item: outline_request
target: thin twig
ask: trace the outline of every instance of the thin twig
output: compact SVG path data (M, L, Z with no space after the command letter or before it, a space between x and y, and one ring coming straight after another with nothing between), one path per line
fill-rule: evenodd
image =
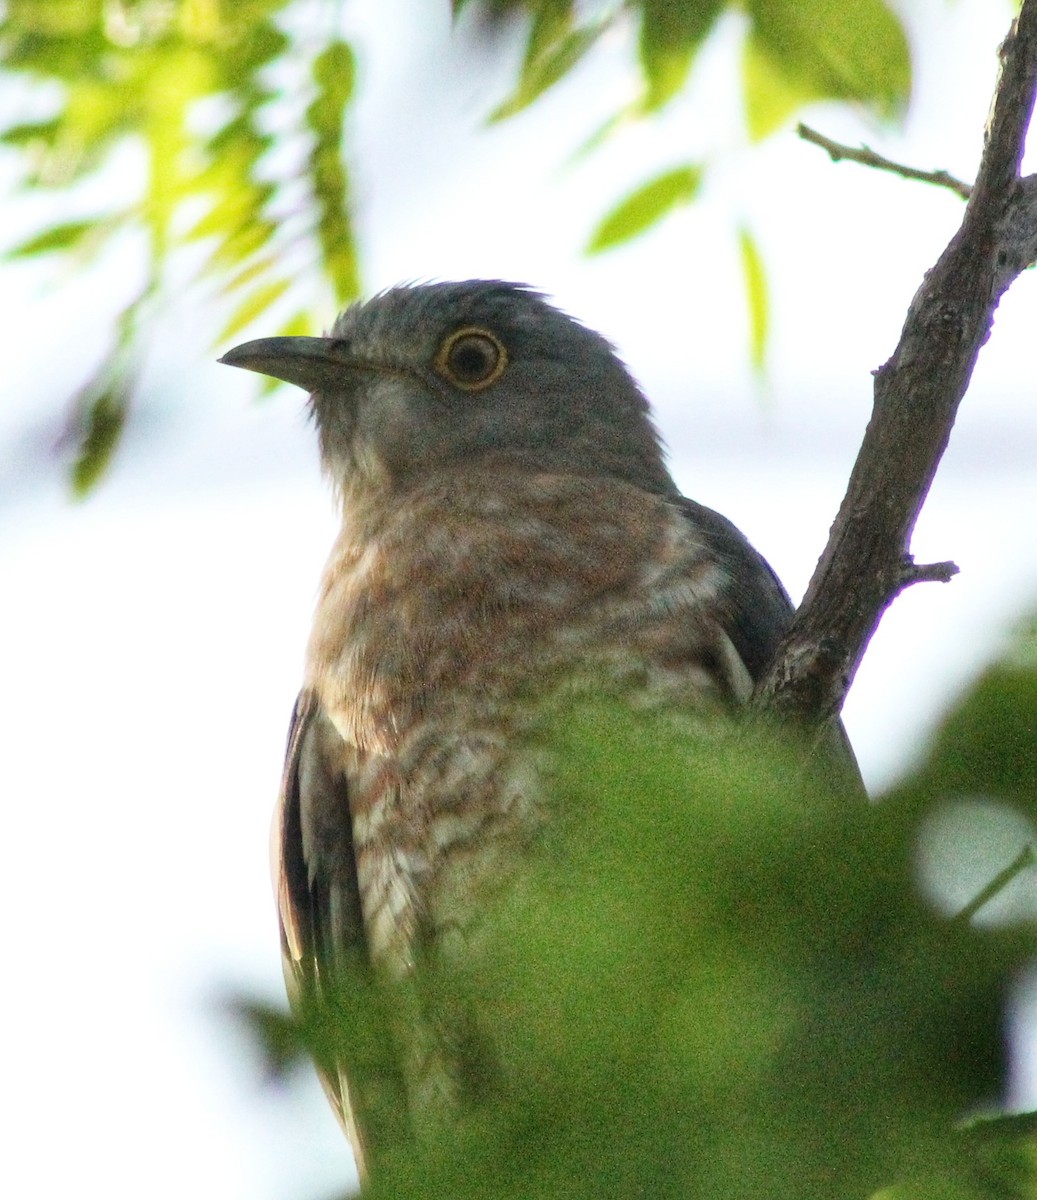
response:
M828 153L833 162L848 161L895 174L903 178L921 181L951 190L963 200L968 200L973 187L944 170L926 171L886 158L864 145L858 149L836 142L803 123L798 123L796 133L804 140L820 147Z
M754 691L753 707L782 719L820 726L837 714L882 612L904 586L912 531L946 445L980 349L989 336L995 309L1003 291L1037 255L1037 183L1018 174L1037 89L1037 0L1025 0L1001 50L1001 69L980 167L959 230L923 281L910 306L898 345L889 361L875 372L873 413L828 542L801 605L770 666Z
M1028 843L1012 861L1003 869L967 904L953 917L954 921L960 924L966 924L984 907L1007 887L1017 876L1037 862L1033 847Z

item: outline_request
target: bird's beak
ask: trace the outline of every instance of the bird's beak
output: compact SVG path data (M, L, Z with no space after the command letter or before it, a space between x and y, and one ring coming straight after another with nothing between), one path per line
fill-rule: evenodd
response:
M357 368L361 364L349 356L346 343L333 338L294 336L285 336L259 339L243 343L231 349L219 359L220 363L250 370L296 385L310 392L341 388L344 373Z

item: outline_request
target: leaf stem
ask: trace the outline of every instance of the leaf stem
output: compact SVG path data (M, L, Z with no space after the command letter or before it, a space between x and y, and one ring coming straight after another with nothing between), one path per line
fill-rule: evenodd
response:
M1037 862L1037 857L1031 844L1027 843L1015 858L991 880L986 884L976 896L957 913L953 919L956 923L966 924L974 917L976 913L1003 891L1018 875Z

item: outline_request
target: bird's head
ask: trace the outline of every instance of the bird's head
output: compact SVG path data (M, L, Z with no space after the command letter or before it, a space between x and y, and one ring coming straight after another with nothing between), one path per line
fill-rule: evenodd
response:
M616 477L653 492L674 492L643 394L605 339L548 304L541 295L524 286L496 281L466 281L395 287L343 311L326 337L276 337L247 342L229 351L221 361L298 385L310 392L326 469L340 489L359 482L357 475L402 489L445 467L476 466Z

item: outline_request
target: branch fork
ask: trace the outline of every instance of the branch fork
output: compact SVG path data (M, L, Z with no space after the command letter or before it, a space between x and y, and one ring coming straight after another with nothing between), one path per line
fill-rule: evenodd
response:
M757 710L814 727L823 726L838 713L867 645L887 605L905 587L921 581L947 581L958 571L954 563L915 564L909 550L911 535L946 445L980 349L989 336L997 303L1011 282L1037 259L1037 176L1021 178L1019 169L1037 90L1037 0L1026 0L1001 49L1002 65L976 182L970 188L961 226L927 275L911 303L898 344L889 360L874 373L874 407L842 505L803 601L767 672L758 683L752 701ZM903 168L868 151L853 152L810 131L810 139L831 154L948 186L946 173Z

